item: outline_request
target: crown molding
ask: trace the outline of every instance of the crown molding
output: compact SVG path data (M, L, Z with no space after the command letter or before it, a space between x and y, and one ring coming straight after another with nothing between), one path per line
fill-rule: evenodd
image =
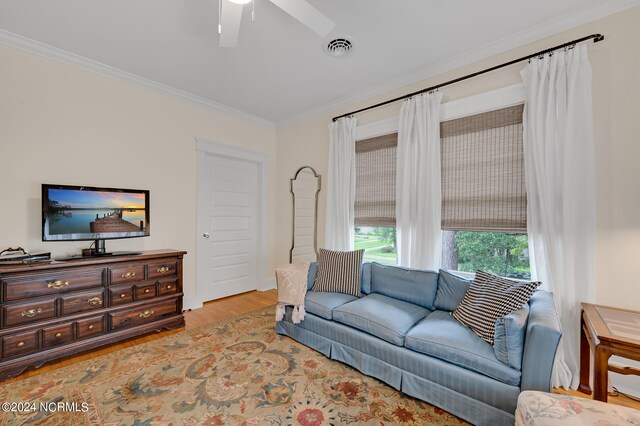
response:
M640 5L640 0L615 0L607 3L599 4L586 10L557 18L519 32L491 43L437 63L429 65L382 84L374 86L354 94L343 97L276 123L278 128L284 128L308 119L324 114L338 115L345 112L356 104L407 86L474 63L508 51L543 39L629 8Z
M0 42L7 45L92 72L108 77L121 82L148 89L168 96L193 103L220 112L251 121L264 126L272 128L276 127L274 122L216 102L163 84L117 68L84 57L14 33L0 29Z

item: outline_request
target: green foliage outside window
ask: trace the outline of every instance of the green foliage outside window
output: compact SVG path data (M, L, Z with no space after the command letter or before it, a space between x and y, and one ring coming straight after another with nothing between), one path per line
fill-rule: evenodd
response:
M375 261L380 263L397 264L396 241L396 229L392 227L355 227L355 243L354 245L356 250L361 249L365 249L364 260L369 261Z
M457 253L457 268L453 268L461 271L474 272L479 269L503 276L526 279L530 278L530 269L528 251L528 242L526 234L519 234L495 232L484 232L456 231L455 236L455 249ZM447 257L448 253L443 253L443 258Z
M478 268L498 275L527 280L530 276L527 235L497 232L453 231L443 231L443 241L442 268L474 273ZM355 249L365 249L364 260L392 264L397 264L396 228L391 227L355 227Z

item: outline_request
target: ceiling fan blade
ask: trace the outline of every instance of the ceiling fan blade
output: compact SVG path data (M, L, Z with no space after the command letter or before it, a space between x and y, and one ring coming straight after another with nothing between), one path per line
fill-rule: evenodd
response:
M220 47L237 47L243 8L243 5L234 3L228 0L219 0L222 1L221 22Z
M274 4L306 26L324 38L334 27L335 23L319 11L304 0L269 0Z

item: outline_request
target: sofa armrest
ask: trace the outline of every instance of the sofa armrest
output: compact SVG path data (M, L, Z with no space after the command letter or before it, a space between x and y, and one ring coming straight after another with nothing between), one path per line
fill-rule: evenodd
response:
M309 268L307 286L307 290L311 290L314 284L317 272L318 266L318 262L311 262Z
M556 353L562 333L552 293L540 290L535 293L529 302L530 311L525 338L522 368L521 390L535 390L549 392L551 388L551 377Z

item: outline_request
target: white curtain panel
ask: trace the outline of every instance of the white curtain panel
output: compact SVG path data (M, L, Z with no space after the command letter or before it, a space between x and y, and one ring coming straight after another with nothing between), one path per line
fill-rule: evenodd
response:
M440 106L443 93L435 92L414 97L404 102L401 109L398 135L396 185L396 220L398 261L401 266L424 269L439 269L441 260L441 186L440 163Z
M526 93L524 120L525 171L528 205L528 236L533 278L543 282L543 287L553 292L563 331L563 335L557 355L552 380L553 386L577 388L579 381L579 326L580 302L594 300L595 175L592 99L592 76L586 45L532 60L522 72Z
M329 162L326 217L325 248L332 250L346 251L353 250L354 244L354 212L356 172L355 165L356 118L346 117L329 124L330 133Z

